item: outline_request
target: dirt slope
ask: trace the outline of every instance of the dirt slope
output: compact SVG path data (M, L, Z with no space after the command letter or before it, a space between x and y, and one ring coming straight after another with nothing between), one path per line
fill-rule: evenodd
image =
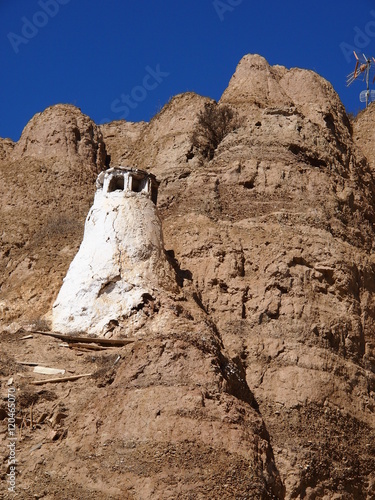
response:
M374 426L375 363L374 154L371 139L373 104L351 124L336 93L328 82L311 71L271 66L260 56L247 55L242 59L219 103L192 93L175 96L150 123L115 122L98 127L73 106L57 105L34 117L17 144L0 140L1 212L0 294L3 395L9 378L13 376L19 400L19 412L26 417L32 404L37 417L47 414L42 423L24 428L18 447L20 457L18 486L22 498L93 498L139 498L250 498L369 499L375 496ZM134 332L135 344L110 352L79 352L61 348L56 340L37 337L21 341L20 327L47 327L44 321L82 237L83 222L93 196L95 173L120 163L152 171L161 181L158 204L163 223L165 245L176 272L179 291L140 313L143 327ZM75 373L95 373L91 378L39 387L30 385L30 369L14 361L36 360L50 366L61 366ZM202 128L200 114L207 110L216 118ZM227 109L233 112L232 122L218 130ZM2 447L6 444L5 412L1 412L4 430Z

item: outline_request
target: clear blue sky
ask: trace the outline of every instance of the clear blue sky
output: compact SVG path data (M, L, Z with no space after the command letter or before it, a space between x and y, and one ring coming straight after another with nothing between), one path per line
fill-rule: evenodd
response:
M0 94L0 136L18 140L24 126L34 114L55 103L72 103L98 123L123 118L133 121L148 120L174 95L191 90L218 100L242 56L248 53L260 53L272 64L313 69L329 80L339 94L348 111L357 112L362 106L357 98L364 85L357 82L348 90L345 86L346 75L354 68L354 59L350 54L351 46L375 56L375 0L348 1L318 0L309 3L298 0L279 1L231 0L132 0L0 0L0 43L1 65Z

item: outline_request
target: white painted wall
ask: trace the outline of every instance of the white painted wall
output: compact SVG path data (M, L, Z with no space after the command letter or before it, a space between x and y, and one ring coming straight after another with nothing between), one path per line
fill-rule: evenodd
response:
M155 205L148 197L141 193L125 192L117 191L106 194L100 189L96 193L93 205L86 219L84 237L79 250L70 266L52 310L52 329L64 333L76 333L81 331L101 335L106 332L108 323L112 320L121 320L134 314L134 309L142 302L142 295L146 293L156 297L160 291L161 286L173 278L170 265L165 258L161 224Z

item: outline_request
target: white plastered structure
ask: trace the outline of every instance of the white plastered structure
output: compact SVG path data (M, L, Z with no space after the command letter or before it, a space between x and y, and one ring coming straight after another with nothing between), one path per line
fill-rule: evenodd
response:
M114 325L120 325L141 308L147 298L153 300L164 285L173 282L173 271L165 256L161 223L156 207L157 191L159 184L154 176L143 171L118 166L98 175L95 198L86 220L83 240L77 253L70 266L52 310L52 327L54 331L68 334L82 332L103 335L112 329Z

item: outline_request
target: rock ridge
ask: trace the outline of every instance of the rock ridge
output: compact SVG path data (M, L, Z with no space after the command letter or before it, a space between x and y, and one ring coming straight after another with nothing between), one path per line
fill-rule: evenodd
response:
M331 84L312 71L271 65L261 56L248 54L241 60L219 102L190 92L176 96L148 123L114 122L98 126L72 105L53 106L29 121L18 143L0 140L1 247L0 252L0 305L4 366L16 366L12 341L23 335L15 333L21 326L40 326L44 315L50 311L64 277L82 239L83 225L94 195L94 179L99 171L124 163L154 173L160 181L158 204L166 254L177 275L175 287L140 313L138 326L130 320L119 335L134 335L137 341L117 364L110 354L95 358L97 386L80 385L82 404L76 402L74 389L64 402L69 410L69 432L56 447L37 451L40 464L35 466L25 454L24 481L35 489L52 459L70 481L68 496L108 495L108 480L113 498L217 498L371 498L375 496L374 428L375 396L375 266L374 247L375 199L373 129L374 103L351 121ZM193 138L208 104L218 113L229 108L235 116L235 127L223 127L221 138L210 158ZM55 471L56 483L44 487L54 498L64 498L66 483ZM15 377L21 395L30 390L22 378ZM108 460L107 477L92 478ZM218 123L208 123L205 140L218 127ZM61 403L65 392L51 389ZM85 353L83 367L93 363Z

